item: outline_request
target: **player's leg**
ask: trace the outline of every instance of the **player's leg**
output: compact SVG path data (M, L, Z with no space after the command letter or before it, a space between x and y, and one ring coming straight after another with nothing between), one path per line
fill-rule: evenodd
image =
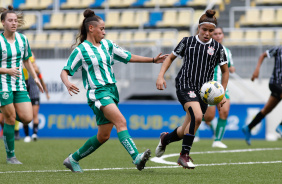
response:
M15 123L15 140L20 140L19 130L20 126L20 122L16 120Z
M227 118L229 113L230 107L230 100L228 99L226 99L226 103L222 106L220 111L219 112L219 116L217 124L215 137L214 141L212 145L212 147L225 148L227 148L227 146L221 142L222 139L225 132L225 128L227 123Z
M204 114L204 118L203 118L205 122L211 129L213 133L213 135L215 135L215 131L211 122L214 118L216 113L216 106L208 106L206 113Z
M276 131L276 132L280 134L281 138L282 136L282 120L281 123L277 126Z
M1 126L0 139L3 135L4 121L2 112L0 112L0 124Z
M33 129L32 140L35 141L38 139L37 132L38 134L39 117L38 119L39 107L40 107L39 104L40 103L36 103L32 105L33 113ZM39 102L39 98L38 101Z

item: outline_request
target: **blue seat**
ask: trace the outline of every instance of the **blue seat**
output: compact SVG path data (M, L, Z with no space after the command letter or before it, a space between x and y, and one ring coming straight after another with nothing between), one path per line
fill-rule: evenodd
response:
M102 7L102 4L106 1L104 0L96 0L94 3L89 5L90 8L98 7ZM103 20L105 20L104 18Z
M130 6L135 7L144 6L145 2L150 0L138 0Z
M150 15L149 22L143 25L146 27L156 26L156 24L157 22L162 20L163 14L163 12L151 12Z

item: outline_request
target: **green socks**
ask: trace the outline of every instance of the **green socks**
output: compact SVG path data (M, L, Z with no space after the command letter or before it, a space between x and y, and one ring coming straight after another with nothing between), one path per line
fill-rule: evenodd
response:
M217 124L215 137L215 141L221 141L225 131L226 123L227 125L227 120L224 120L220 118L218 118L218 122Z
M136 146L128 132L128 130L123 130L125 131L118 132L118 136L119 140L124 147L130 155L134 161L135 159L139 153Z
M3 138L6 151L7 155L7 158L10 158L15 156L14 149L14 131L15 125L12 125L4 124L3 133Z
M75 161L78 161L83 158L87 156L92 153L102 145L98 140L96 135L92 137L87 140L86 143L73 154L72 157Z

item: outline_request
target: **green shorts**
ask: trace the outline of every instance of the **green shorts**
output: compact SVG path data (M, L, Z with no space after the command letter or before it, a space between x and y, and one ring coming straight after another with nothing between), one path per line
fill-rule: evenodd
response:
M118 107L119 97L119 96L117 88L115 84L109 84L107 85L94 90L88 90L87 92L88 104L93 111L96 116L96 121L98 126L99 125L110 123L110 121L106 119L103 113L100 109L101 106L106 106L112 103L115 103Z
M10 91L6 92L2 91L4 92L0 92L0 106L4 106L12 103L18 103L27 102L31 102L30 99L29 95L27 91Z

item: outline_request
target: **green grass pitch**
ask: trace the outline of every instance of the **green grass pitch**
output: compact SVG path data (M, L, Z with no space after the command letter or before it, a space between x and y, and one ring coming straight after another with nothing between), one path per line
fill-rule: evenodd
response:
M94 153L80 161L81 168L85 170L84 173L72 173L63 166L63 160L67 157L69 153L76 151L79 147L83 145L86 139L40 139L36 142L24 143L23 140L17 141L15 145L17 157L24 165L6 165L6 156L3 141L0 142L0 180L1 184L10 183L63 183L113 183L136 184L140 183L149 184L153 184L200 183L282 183L282 141L269 142L262 140L252 140L252 146L247 146L244 140L224 140L223 142L228 145L228 149L211 148L212 140L203 139L193 144L191 155L197 167L193 170L184 169L174 164L165 164L148 161L144 170L138 171L132 163L131 158L117 139L111 139ZM158 143L159 139L134 139L140 153L149 147L152 152L151 160L155 156L154 152L155 148ZM165 155L173 154L165 159L165 161L176 163L178 156L181 149L181 141L168 145Z

